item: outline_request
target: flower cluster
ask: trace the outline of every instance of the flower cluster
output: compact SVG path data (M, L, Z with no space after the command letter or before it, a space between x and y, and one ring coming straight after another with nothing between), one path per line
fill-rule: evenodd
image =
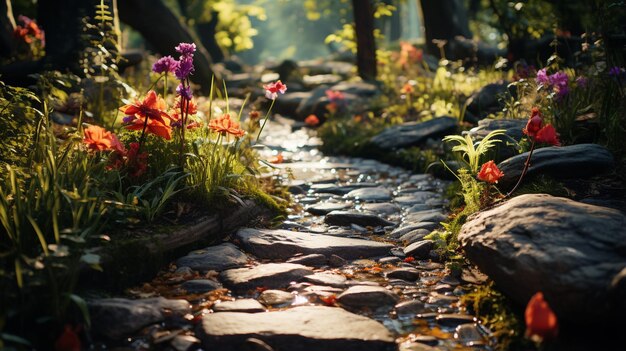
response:
M123 106L118 109L126 115L123 120L128 130L142 130L142 134L146 132L157 135L167 140L171 140L171 122L172 118L167 112L166 102L151 89L142 101L135 101L135 103Z
M159 74L168 73L174 73L179 66L179 62L171 56L164 56L155 62L152 67L152 71Z
M569 93L569 86L568 88L569 79L568 75L564 72L560 71L550 75L547 74L547 69L543 68L537 72L536 82L541 85L546 86L553 89L560 100Z
M284 84L279 80L278 81L264 85L263 87L265 91L265 97L271 100L275 100L278 96L278 93L283 94L286 92L287 88L288 87Z
M552 125L548 124L544 126L543 121L543 117L541 113L538 108L534 107L532 110L531 115L528 121L526 126L523 130L523 133L531 138L533 142L544 143L556 146L560 145L556 131Z
M240 123L236 121L232 120L230 114L226 113L221 116L221 117L211 120L209 124L209 128L223 136L227 134L230 134L238 138L243 137L246 132L240 128Z
M95 125L91 125L84 129L84 136L83 141L87 148L93 151L115 151L125 155L126 151L124 147L118 139L115 134L105 130L104 128Z
M181 43L174 49L181 54L179 59L178 64L174 71L175 75L178 79L182 81L186 80L189 76L194 70L193 60L194 54L196 50L196 45L193 43Z
M30 44L36 41L40 42L42 47L45 47L45 32L39 28L35 20L33 20L25 16L21 15L17 18L23 25L17 25L14 31L14 35L22 40L28 44Z
M135 142L130 143L128 151L113 133L107 131L103 128L95 125L91 125L83 130L83 142L89 150L96 152L103 151L110 151L108 169L118 169L125 168L129 176L134 177L138 177L144 174L147 170L147 159L148 155L146 152L140 153L140 144Z
M403 69L407 69L411 64L422 61L423 57L423 52L421 49L417 49L415 46L410 43L406 42L400 42L400 51L397 58L396 62L397 66Z

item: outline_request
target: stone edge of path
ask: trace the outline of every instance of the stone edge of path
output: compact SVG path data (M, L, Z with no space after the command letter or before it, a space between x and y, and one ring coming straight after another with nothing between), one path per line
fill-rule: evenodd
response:
M199 249L231 232L251 224L251 222L259 218L272 219L272 210L259 204L252 200L247 199L240 203L234 204L224 217L219 213L203 216L188 223L181 224L166 233L149 233L137 239L129 239L120 244L98 247L92 252L101 256L102 273L97 271L85 265L80 267L80 279L101 286L105 285L120 289L141 281L141 279L155 275L162 265L174 259L178 255L194 249Z

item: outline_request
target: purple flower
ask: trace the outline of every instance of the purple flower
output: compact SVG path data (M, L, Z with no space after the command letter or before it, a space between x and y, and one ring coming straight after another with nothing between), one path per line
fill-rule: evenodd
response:
M578 76L575 81L578 87L584 88L587 87L589 81L588 78L587 78L583 76Z
M186 87L182 85L184 84L179 84L176 90L177 94L183 98L187 100L191 100L193 96L191 88L188 86Z
M126 124L133 122L136 119L135 116L125 116L122 120L123 123Z
M179 45L175 47L176 51L180 53L182 57L193 57L194 52L196 51L196 47L195 43L180 43Z
M192 56L187 57L183 56L181 56L181 60L179 62L178 66L175 71L175 74L178 79L182 81L188 78L189 75L194 71L193 58Z
M179 64L177 60L170 56L164 56L155 62L152 67L152 71L159 74L171 72L173 73L175 71Z
M610 68L608 73L610 76L614 76L616 77L620 76L623 71L619 66L612 66L614 67Z
M550 83L546 68L543 68L537 72L536 82L540 84L546 85Z
M556 91L558 97L561 98L569 93L568 82L568 77L566 73L560 71L553 74L548 77L550 83Z

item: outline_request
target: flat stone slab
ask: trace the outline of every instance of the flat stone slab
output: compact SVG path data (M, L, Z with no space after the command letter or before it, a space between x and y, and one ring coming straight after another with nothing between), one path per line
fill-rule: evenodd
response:
M234 301L224 301L216 304L212 306L213 312L233 312L252 313L265 312L265 307L261 303L254 299L239 299Z
M262 259L287 259L298 253L309 254L322 254L328 257L334 254L346 259L355 259L365 257L371 257L386 256L393 247L392 245L379 242L361 239L345 238L333 236L280 230L243 228L236 233L235 238L239 240L240 244L245 250Z
M207 271L211 270L220 271L227 269L241 267L248 263L248 257L234 245L230 243L224 243L219 245L208 247L204 249L193 251L186 256L179 258L176 263L178 267L189 267L195 270L202 271Z
M394 226L395 223L384 219L375 214L352 211L332 211L325 216L324 222L331 225L346 226L353 224L365 227L370 226L374 227L379 226Z
M515 197L499 206L470 216L459 233L459 240L468 257L483 272L493 279L500 289L520 305L525 305L536 292L541 291L560 321L583 324L604 322L610 319L621 320L626 312L626 224L626 216L614 209L585 204L568 199L541 194L529 194Z
M437 193L426 191L419 191L408 194L396 197L393 201L403 206L409 206L419 204L424 204L431 199L441 197Z
M376 213L378 214L389 215L400 212L402 208L395 204L391 203L367 203L362 205L362 209L365 211Z
M347 278L345 276L338 274L323 272L316 272L316 273L304 277L304 281L312 283L316 285L322 285L340 288L346 287Z
M325 215L333 211L342 210L348 209L352 207L352 204L348 203L324 203L320 204L316 204L308 207L307 206L306 211L314 215Z
M240 268L223 271L220 275L220 279L225 286L236 292L240 293L255 289L258 287L271 288L283 288L289 285L290 282L299 280L304 276L312 274L313 270L303 265L288 263L268 263L249 268Z
M278 306L291 304L295 300L295 295L285 291L280 290L276 290L270 289L272 290L266 290L261 293L258 299L259 302L267 306Z
M614 168L614 161L611 152L603 146L596 144L577 144L575 145L560 147L547 147L538 149L533 152L529 169L525 178L526 180L538 174L545 174L558 179L571 178L583 178L603 173ZM519 178L528 155L528 151L510 158L498 164L498 168L504 173L503 177L498 180L499 187L507 189L512 188Z
M319 254L310 254L306 255L301 255L290 258L285 262L289 263L302 264L302 265L314 267L320 267L325 266L329 264L328 259L325 255Z
M382 150L392 150L414 146L418 146L429 138L440 137L455 131L459 121L455 118L446 116L436 118L423 122L409 122L389 127L384 130L379 134L371 138L369 143Z
M392 192L384 187L368 187L354 190L349 192L346 196L347 198L357 200L363 202L386 202L392 200Z
M369 309L388 308L389 309L395 305L399 299L399 296L383 287L378 286L360 285L352 286L337 297L337 302L342 306L350 309L371 308Z
M218 289L222 287L220 283L213 280L205 279L196 279L194 280L190 280L185 282L181 284L181 288L185 290L189 293L203 293Z
M415 257L417 259L425 259L429 258L430 251L434 248L434 241L430 240L422 240L413 243L404 248L404 255Z
M236 313L228 313L205 314L196 335L202 340L204 348L209 350L226 351L234 351L245 350L244 346L247 339L252 338L260 339L276 351L327 351L331 350L354 351L386 351L395 350L394 336L380 323L369 318L348 312L340 308L317 306L302 306L283 311L256 314Z
M93 331L110 339L114 340L118 340L126 336L130 335L151 324L163 321L165 317L164 311L170 311L177 315L183 315L190 312L190 304L185 300L169 300L162 297L136 300L120 298L111 298L94 300L88 302L88 306L93 327Z

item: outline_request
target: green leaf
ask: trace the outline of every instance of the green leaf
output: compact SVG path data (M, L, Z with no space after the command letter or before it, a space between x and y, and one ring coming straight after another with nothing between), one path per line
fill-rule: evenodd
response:
M84 321L87 328L88 330L91 326L91 323L90 316L86 301L81 297L77 295L73 294L69 294L69 297L72 302L74 302L81 312Z

